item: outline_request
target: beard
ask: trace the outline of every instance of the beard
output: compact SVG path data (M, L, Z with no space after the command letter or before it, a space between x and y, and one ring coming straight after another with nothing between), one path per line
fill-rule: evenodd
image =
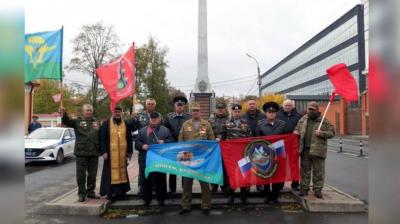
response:
M318 111L312 111L314 112L310 112L309 111L308 116L311 120L315 120L320 116L320 112Z

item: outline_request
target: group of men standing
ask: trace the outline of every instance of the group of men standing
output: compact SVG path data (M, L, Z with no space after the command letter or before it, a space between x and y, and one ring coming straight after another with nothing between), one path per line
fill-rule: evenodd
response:
M183 95L173 98L174 106L174 111L168 114L162 119L161 114L155 111L156 101L151 98L147 98L144 111L136 115L128 122L123 120L121 114L122 110L118 105L115 109L112 117L101 124L93 118L93 110L90 105L83 105L83 118L70 119L64 110L59 111L63 114L62 123L75 129L77 137L75 151L77 159L77 172L78 194L79 201L84 201L86 197L91 198L98 198L94 192L99 155L103 156L104 162L100 191L100 195L113 199L123 195L130 190L127 166L133 152L132 142L135 141L135 149L139 152L138 159L139 166L138 189L144 201L144 206L149 206L152 199L152 191L156 190L156 196L159 206L164 206L167 190L166 174L158 172L152 172L145 178L146 154L150 145L193 140L222 140L293 133L299 135L299 147L301 166L301 180L300 187L297 181L292 182L292 189L300 192L301 196L307 195L309 190L311 169L313 173L313 189L316 197L322 198L322 188L324 184L325 161L327 148L327 140L335 135L333 127L328 120L324 119L320 130L317 130L322 119L318 104L314 102L308 103L306 115L302 116L295 109L291 100L285 100L281 109L276 102L267 102L262 106L264 113L257 109L256 100L248 100L248 111L242 115L242 106L238 104L232 105L232 114L229 118L225 102L217 102L215 115L208 120L201 119L200 106L196 101L189 106L190 113L185 113L184 108L188 101ZM181 202L182 209L180 215L191 212L192 187L193 183L193 178L182 177L182 186L183 190ZM202 202L201 206L203 214L208 215L211 208L211 192L216 192L220 186L200 181ZM278 198L284 183L274 183L270 185L257 186L257 190L265 194L265 203L279 203ZM228 194L228 203L233 204L235 189L229 188L229 179L224 168L224 183L220 188ZM175 193L177 184L175 175L169 175L169 194ZM240 188L240 199L243 204L247 203L247 193L250 188ZM138 129L137 136L132 137L132 133Z

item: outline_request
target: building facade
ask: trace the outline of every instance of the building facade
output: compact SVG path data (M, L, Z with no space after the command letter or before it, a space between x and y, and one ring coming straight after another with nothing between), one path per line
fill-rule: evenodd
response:
M323 104L328 101L331 93L334 89L328 78L326 71L329 67L339 63L345 63L348 67L356 81L358 86L360 97L366 90L366 77L365 73L366 65L365 28L364 5L360 4L354 7L297 49L267 71L261 75L261 90L263 94L270 93L277 93L286 95L287 98L292 99L296 102L296 108L300 111L304 111L307 103L313 100L318 101ZM358 103L353 103L347 106L346 114L342 114L337 118L340 120L348 120L339 117L341 116L351 116L352 123L346 124L350 127L340 129L348 131L342 134L361 134L361 98ZM340 96L335 99L340 100Z

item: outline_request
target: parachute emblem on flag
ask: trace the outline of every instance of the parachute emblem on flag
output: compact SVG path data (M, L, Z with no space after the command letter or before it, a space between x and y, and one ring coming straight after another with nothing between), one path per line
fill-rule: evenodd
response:
M45 54L56 49L57 45L53 45L47 46L46 41L43 37L39 36L32 36L30 37L29 37L27 41L28 41L30 45L25 45L25 51L29 57L29 61L32 65L35 70L37 66L37 65L44 62L44 58Z
M252 166L251 171L256 175L261 178L265 179L273 176L277 169L277 153L275 148L273 144L266 140L255 140L246 145L244 152L244 157L248 157L250 161Z

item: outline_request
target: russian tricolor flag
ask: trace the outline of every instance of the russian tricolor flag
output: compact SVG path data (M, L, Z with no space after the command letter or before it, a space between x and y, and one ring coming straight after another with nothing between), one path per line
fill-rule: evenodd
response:
M252 166L251 162L248 156L247 156L243 158L238 161L238 163L242 176L245 177L247 172L250 170L251 170Z
M272 144L276 151L278 156L281 156L286 157L286 153L285 148L284 140L279 140Z

